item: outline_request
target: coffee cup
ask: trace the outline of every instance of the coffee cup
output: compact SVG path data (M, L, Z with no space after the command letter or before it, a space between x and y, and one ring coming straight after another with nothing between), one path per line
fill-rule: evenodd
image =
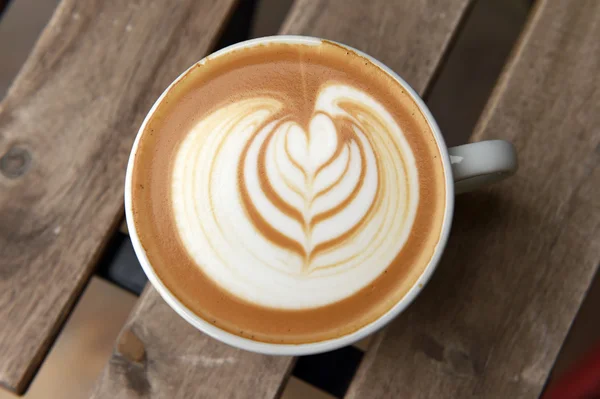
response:
M333 350L354 343L382 328L402 312L415 299L436 269L448 238L454 207L454 196L506 178L518 169L514 146L503 140L486 141L447 148L437 123L421 98L400 76L374 58L349 46L312 37L278 36L245 41L218 51L184 71L159 97L142 123L130 154L125 185L125 211L132 244L147 278L170 307L197 329L222 342L238 348L270 355L306 355ZM276 105L300 93L311 101L305 126L285 113L293 112ZM290 91L291 82L275 85L287 69L307 81ZM218 97L240 88L257 92L237 100L217 101ZM184 121L189 126L180 139L165 138ZM319 323L328 324L329 315L343 314L335 327L319 330ZM309 208L328 195L334 203L314 212ZM263 58L277 60L277 69L266 74ZM266 254L245 247L230 262L241 242L264 249ZM181 141L163 156L158 152L173 139ZM332 241L321 237L348 222ZM397 286L388 274L406 278L406 284ZM174 209L148 223L163 207ZM258 328L271 323L274 329L261 335ZM289 203L285 201L285 184L292 188ZM262 79L264 74L269 79L252 89L253 81ZM357 205L351 210L339 210L345 202ZM237 215L221 226L220 216ZM281 89L283 94L268 99L268 94ZM420 264L415 268L400 266L413 261ZM182 255L172 255L173 247L180 247ZM294 207L293 196L297 194L301 205ZM254 61L255 69L239 69ZM313 322L314 332L301 329ZM367 238L379 234L375 245ZM208 109L197 117L196 108ZM255 238L244 229L265 237ZM289 335L286 330L285 319L290 321ZM432 225L437 233L428 237ZM331 194L335 185L341 194ZM197 89L198 98L188 94ZM319 294L328 285L334 288ZM360 306L371 300L368 309ZM230 311L234 316L220 318ZM150 177L150 168L158 170ZM227 140L229 134L239 138Z

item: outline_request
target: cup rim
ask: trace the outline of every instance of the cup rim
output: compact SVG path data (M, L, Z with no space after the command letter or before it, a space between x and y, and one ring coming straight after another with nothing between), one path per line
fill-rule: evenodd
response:
M233 44L205 57L188 68L175 79L161 94L148 112L137 133L129 157L126 173L124 199L126 220L130 238L137 257L149 281L171 308L195 328L212 337L233 347L268 355L291 355L295 356L315 354L333 350L350 345L381 329L406 309L415 299L430 279L438 264L448 239L454 207L454 187L448 150L438 125L424 102L412 87L403 79L388 67L373 57L348 45L316 37L292 35L279 35L253 39ZM334 43L368 59L397 81L406 91L419 107L431 129L441 156L446 187L445 209L439 239L429 262L417 280L404 296L389 310L370 323L348 334L327 340L300 344L281 344L256 341L230 333L206 321L186 307L162 282L151 265L137 233L132 213L132 173L139 142L149 120L170 90L197 65L202 65L207 61L240 49L268 43L283 43L313 45L319 45L325 42Z

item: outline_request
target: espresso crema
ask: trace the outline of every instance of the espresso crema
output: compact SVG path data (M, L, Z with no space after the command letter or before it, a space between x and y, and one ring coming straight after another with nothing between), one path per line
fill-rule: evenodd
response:
M163 283L186 307L208 322L235 334L260 341L279 343L305 343L335 338L350 333L378 318L400 300L415 283L431 259L441 233L445 204L445 179L437 143L425 117L401 84L367 59L343 47L325 41L314 45L277 43L259 44L210 58L198 64L170 89L146 124L139 142L132 175L132 203L135 228L152 266Z

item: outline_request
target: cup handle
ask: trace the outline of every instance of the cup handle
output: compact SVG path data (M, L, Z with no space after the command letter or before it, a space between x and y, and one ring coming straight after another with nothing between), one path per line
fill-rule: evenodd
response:
M502 180L515 173L518 167L517 156L514 146L509 142L502 140L490 140L452 147L448 150L450 159L455 187L455 193L458 194L474 190L492 183Z

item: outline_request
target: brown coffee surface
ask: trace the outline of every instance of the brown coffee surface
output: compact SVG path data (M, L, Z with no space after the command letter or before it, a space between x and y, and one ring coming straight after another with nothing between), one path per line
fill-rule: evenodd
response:
M443 167L438 147L427 121L412 98L397 81L368 60L336 44L325 42L317 46L276 43L259 45L212 58L194 67L170 89L146 125L138 145L132 176L132 210L137 233L151 265L167 288L189 309L203 319L231 333L259 341L292 344L322 341L348 334L375 320L391 308L410 290L429 263L440 237L444 213L446 189ZM293 116L300 125L307 125L313 113L315 100L321 87L330 81L363 90L385 107L402 130L417 163L419 200L411 231L405 244L386 269L370 284L353 295L332 304L314 308L292 310L261 306L242 299L221 287L202 271L188 253L178 233L171 196L171 173L178 147L197 122L224 105L265 94L280 99L286 104L285 114ZM290 251L301 253L303 249L290 242Z

